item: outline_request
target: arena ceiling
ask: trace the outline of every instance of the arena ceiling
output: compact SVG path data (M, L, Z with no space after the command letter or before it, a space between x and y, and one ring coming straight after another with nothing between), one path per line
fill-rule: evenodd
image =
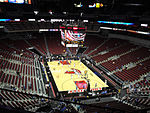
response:
M1 5L0 12L1 17L19 17L28 18L33 17L31 18L37 17L42 18L70 18L95 19L108 20L112 19L125 20L129 21L130 20L136 21L139 20L144 20L149 21L150 19L150 9L149 5L148 0L32 0L32 4L30 5L20 5L16 4L8 5ZM89 8L88 6L93 4L95 3L102 3L103 5L103 7L97 8ZM33 12L35 10L40 12L35 16ZM82 7L76 7L76 5L82 4ZM54 13L50 15L50 11Z
M148 0L38 0L38 1L35 6L37 6L35 7L41 11L39 12L47 12L51 11L55 12L55 15L65 17L65 16L70 17L76 17L78 18L82 16L82 18L109 18L115 18L126 19L131 17L136 20L138 18L144 17L144 18L148 16L149 18L150 14L150 8L148 4ZM97 8L89 8L88 6L95 3L102 3L103 5L103 7ZM74 5L78 5L80 4L84 5L81 7L77 7ZM65 15L64 13L65 11Z

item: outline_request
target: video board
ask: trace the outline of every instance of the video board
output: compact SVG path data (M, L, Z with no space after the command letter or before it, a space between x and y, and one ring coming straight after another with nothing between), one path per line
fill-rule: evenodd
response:
M62 44L67 47L78 47L79 45L83 45L84 43L84 38L85 40L86 33L85 33L82 31L70 30L64 29L60 29L61 33L61 36Z

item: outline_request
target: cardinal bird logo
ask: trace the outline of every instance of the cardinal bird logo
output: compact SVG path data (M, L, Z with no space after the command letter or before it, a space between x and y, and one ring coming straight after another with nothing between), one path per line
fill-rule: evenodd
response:
M66 74L72 74L81 75L81 71L77 69L71 68L72 69L68 71L68 70L64 73Z

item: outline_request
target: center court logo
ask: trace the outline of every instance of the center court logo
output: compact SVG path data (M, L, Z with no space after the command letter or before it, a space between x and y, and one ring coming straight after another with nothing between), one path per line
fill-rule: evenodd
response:
M77 69L71 68L71 69L66 71L65 74L72 74L81 75L81 71Z

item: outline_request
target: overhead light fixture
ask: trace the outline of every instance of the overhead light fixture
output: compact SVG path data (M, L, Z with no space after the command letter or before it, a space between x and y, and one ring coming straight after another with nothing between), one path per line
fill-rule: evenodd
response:
M53 15L51 14L53 14L52 10L49 10L49 14Z
M36 16L39 12L40 11L34 11L34 13Z
M41 21L45 22L45 19L41 19Z
M98 23L102 23L113 24L126 25L134 25L134 23L130 23L122 22L118 22L106 21L97 21Z
M148 24L141 24L142 27L148 27Z
M142 6L144 4L136 4L132 3L128 3L123 5L130 6Z
M28 19L28 21L35 21L35 19Z
M81 12L80 14L81 18L83 16L83 12Z
M14 19L14 21L20 21L20 19Z
M74 6L79 8L83 6L80 1L80 4L74 4Z
M68 12L64 12L62 13L66 15L67 13Z
M88 22L88 20L83 20L83 22Z

